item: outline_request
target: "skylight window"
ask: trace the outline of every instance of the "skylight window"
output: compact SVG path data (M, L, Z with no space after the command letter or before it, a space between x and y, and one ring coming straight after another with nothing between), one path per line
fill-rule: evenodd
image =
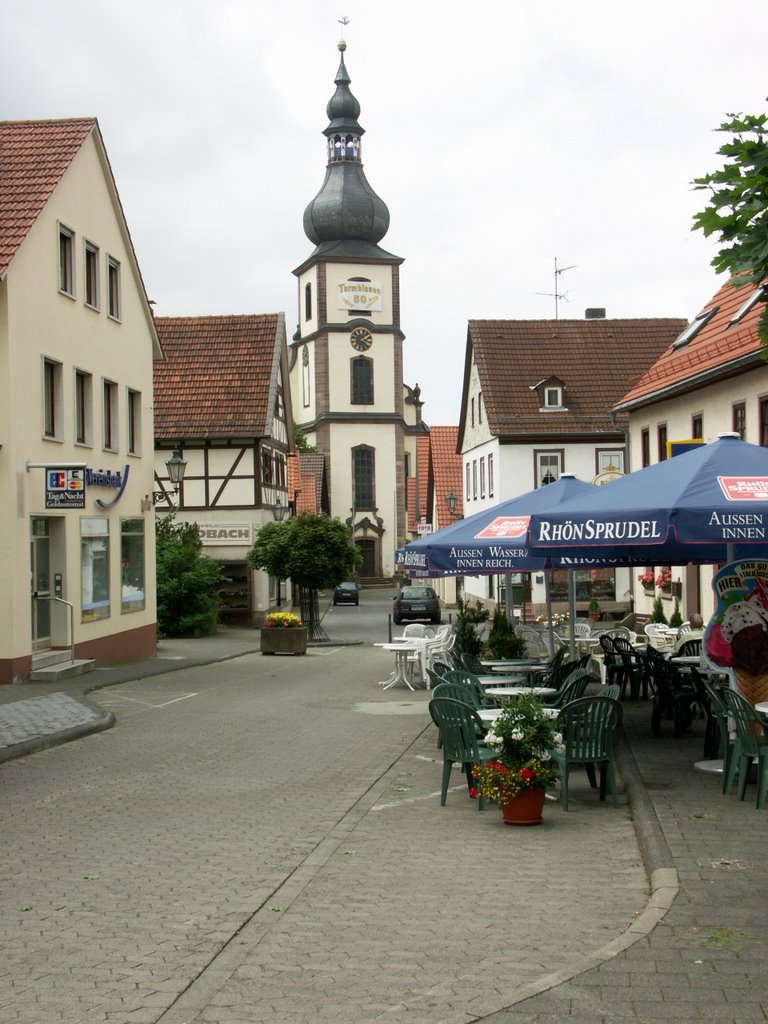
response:
M729 321L728 327L734 325L741 321L746 314L752 310L755 305L766 297L766 286L762 285L757 288L743 304Z
M673 349L677 349L685 345L693 339L700 331L714 316L720 307L715 306L700 313L694 319L678 337L673 343Z

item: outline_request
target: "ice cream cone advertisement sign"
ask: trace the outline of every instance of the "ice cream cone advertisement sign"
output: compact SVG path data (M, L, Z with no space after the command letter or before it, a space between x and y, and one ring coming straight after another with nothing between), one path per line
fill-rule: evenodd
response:
M768 699L768 560L754 560L732 562L717 573L712 584L717 600L715 612L706 629L703 647L705 658L712 665L729 671L736 689L753 704Z

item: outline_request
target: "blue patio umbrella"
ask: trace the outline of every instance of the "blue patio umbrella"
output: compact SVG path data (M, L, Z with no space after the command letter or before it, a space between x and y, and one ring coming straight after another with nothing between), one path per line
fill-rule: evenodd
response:
M563 474L557 481L481 511L410 543L396 551L397 568L429 571L436 575L443 573L471 575L535 572L560 567L560 558L531 552L528 547L528 531L532 513L550 510L571 499L598 490L595 486L580 480L571 474ZM570 561L566 567L574 567Z
M734 434L723 434L715 441L619 478L589 493L531 515L529 535L529 553L541 556L615 559L618 564L654 564L721 563L738 558L768 557L768 449L743 442Z

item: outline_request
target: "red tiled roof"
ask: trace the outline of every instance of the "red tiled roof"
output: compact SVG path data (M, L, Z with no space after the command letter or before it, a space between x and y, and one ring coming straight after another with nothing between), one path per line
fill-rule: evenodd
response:
M12 259L84 141L97 124L95 118L40 121L0 121L0 279L4 276Z
M158 317L155 322L166 359L154 366L154 410L155 434L158 439L258 437L268 436L273 408L270 398L280 359L284 328L281 314L196 317Z
M418 521L428 515L428 497L429 493L428 480L430 453L430 440L429 435L421 435L416 438L418 476L409 477L406 481L406 496L408 511L408 530L416 533ZM417 478L419 482L419 497L418 504L420 516L416 517L416 482Z
M684 329L686 320L665 318L661 319L613 319L520 321L502 320L473 320L469 322L469 338L477 366L489 428L493 435L546 435L605 432L617 433L617 426L611 417L611 409L626 392L628 386L646 370ZM565 385L564 403L567 411L541 413L539 394L531 387L552 376L559 378ZM469 365L465 377L462 422L466 424L466 408Z
M432 469L432 475L434 482L434 495L436 514L433 518L442 525L447 525L454 520L448 510L446 498L451 491L456 495L457 501L455 512L457 516L463 514L462 456L457 452L458 426L432 426L430 430Z
M701 312L717 307L717 312L705 323L691 340L676 349L670 344L660 356L621 399L619 405L640 403L643 398L648 398L675 386L682 387L687 380L695 387L695 380L705 374L710 376L719 369L725 370L735 362L754 356L754 365L760 365L762 352L757 327L765 303L759 302L735 324L729 325L737 312L756 290L751 284L737 288L726 282Z

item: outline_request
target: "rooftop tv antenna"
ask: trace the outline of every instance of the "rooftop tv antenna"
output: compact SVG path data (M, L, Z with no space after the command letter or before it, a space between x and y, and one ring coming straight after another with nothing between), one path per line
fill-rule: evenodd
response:
M559 300L562 299L568 302L567 293L559 291L559 276L568 271L575 269L576 265L571 265L563 267L558 267L558 261L556 256L554 259L554 287L555 289L553 293L536 293L538 294L553 297L555 301L555 320L559 319Z

